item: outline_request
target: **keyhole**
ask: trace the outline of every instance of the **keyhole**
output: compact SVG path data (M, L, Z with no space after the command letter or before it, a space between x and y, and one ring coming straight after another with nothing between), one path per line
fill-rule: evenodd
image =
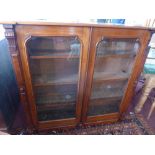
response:
M124 73L126 73L126 71L124 70L121 71Z

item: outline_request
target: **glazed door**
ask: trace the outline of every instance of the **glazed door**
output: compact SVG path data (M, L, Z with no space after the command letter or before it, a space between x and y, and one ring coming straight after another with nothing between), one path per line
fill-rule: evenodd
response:
M124 112L130 101L134 88L134 83L138 77L142 68L144 62L143 61L145 57L144 49L148 40L148 33L144 31L140 30L135 30L108 28L94 28L92 32L91 45L89 58L89 62L87 80L87 91L85 95L84 103L85 103L83 111L83 121L85 122L108 121L114 121L118 119L121 112ZM145 35L146 41L144 38Z
M20 45L21 53L21 58L23 62L23 69L25 73L25 78L28 97L32 116L34 125L40 128L46 128L62 126L71 125L76 125L80 121L81 115L81 111L83 95L84 83L86 70L86 58L88 49L89 29L85 28L47 26L41 26L37 27L33 26L18 26L16 30L19 37L18 41ZM24 34L29 34L26 36L23 35L22 31L24 31Z

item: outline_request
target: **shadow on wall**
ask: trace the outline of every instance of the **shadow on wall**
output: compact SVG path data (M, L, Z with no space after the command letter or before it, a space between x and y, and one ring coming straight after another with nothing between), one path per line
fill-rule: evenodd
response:
M11 62L11 58L9 54L8 45L7 40L5 39L1 40L0 41L0 111L3 116L4 119L8 129L11 127L14 122L19 105L19 101L18 90L16 82L15 77L12 66Z

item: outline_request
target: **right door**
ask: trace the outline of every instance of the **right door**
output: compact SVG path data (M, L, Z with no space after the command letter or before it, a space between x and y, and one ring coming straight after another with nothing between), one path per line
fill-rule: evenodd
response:
M89 59L88 71L87 78L87 90L85 96L85 102L86 104L84 108L83 116L83 120L87 122L102 121L102 120L107 121L113 121L118 119L121 112L125 111L126 107L130 101L131 95L134 88L134 82L138 77L140 73L141 67L143 63L142 60L144 59L145 55L144 51L146 44L148 40L143 38L144 34L145 34L147 38L150 34L142 30L125 29L107 28L94 28L92 32L91 45ZM136 71L134 66L137 67ZM143 42L143 47L141 46ZM130 94L130 97L127 96Z

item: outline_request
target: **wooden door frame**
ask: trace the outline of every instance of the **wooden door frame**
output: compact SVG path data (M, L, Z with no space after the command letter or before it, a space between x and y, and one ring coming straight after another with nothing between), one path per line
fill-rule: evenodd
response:
M129 104L130 103L133 96L134 95L135 81L137 81L140 74L143 68L144 63L147 55L147 51L145 53L146 47L151 37L149 36L151 35L150 31L146 30L133 29L127 28L129 29L115 28L108 28L104 27L106 28L93 28L92 31L91 41L90 45L91 45L90 49L88 66L88 70L86 84L86 90L84 95L82 117L82 122L86 124L89 123L97 122L98 121L103 122L108 120L112 122L118 120L122 114L126 111ZM94 70L94 69L96 54L96 48L98 43L103 37L108 38L135 38L139 39L140 45L139 51L137 53L134 64L133 65L132 71L129 78L127 87L121 102L118 113L111 113L102 115L94 116L87 116L87 113L89 104L89 100L91 93Z
M88 57L88 52L90 29L89 27L81 27L61 26L43 26L23 25L16 25L15 29L17 36L17 40L19 48L22 65L23 73L26 87L26 91L28 98L28 106L30 110L33 125L35 128L42 129L54 127L59 127L71 125L75 126L76 124L80 122L81 116L82 105L84 90L86 74L86 69ZM37 112L34 95L33 90L31 74L29 65L29 61L28 54L26 48L26 42L33 36L76 36L78 37L81 44L80 58L79 69L79 73L78 88L77 93L76 114L76 118L62 119L58 120L44 121L39 122L37 119Z

